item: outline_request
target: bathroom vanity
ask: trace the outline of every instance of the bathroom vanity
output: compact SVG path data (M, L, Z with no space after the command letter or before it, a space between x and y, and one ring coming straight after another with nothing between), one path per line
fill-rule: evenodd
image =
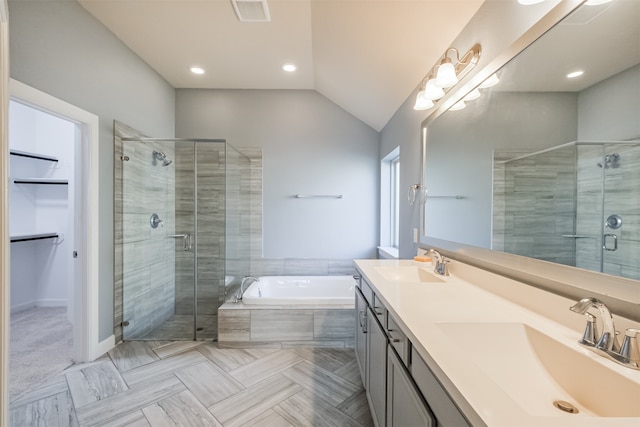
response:
M587 318L569 310L574 301L451 259L450 276L437 275L425 264L407 260L356 260L356 266L361 277L356 292L356 354L374 423L379 426L636 426L640 421L640 371L619 365L579 345ZM638 323L619 317L614 314L615 326L623 337L626 328L638 328Z

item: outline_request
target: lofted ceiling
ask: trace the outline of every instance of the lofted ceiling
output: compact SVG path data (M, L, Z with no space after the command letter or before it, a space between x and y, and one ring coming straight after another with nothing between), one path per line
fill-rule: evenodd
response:
M381 130L482 4L484 0L267 0L271 22L240 22L236 16L230 0L78 0L83 7L106 26L124 43L176 88L259 89L314 89L376 130ZM194 64L206 69L204 75L194 75L188 70ZM294 63L298 70L287 74L281 67L286 63Z

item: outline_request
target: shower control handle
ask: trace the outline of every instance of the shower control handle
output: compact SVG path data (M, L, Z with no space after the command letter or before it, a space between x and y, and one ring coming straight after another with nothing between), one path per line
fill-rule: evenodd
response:
M604 249L608 251L615 251L619 248L618 247L617 235L612 233L605 233L604 236L603 245L603 249ZM610 239L613 239L613 248L609 247L608 243Z
M182 238L183 240L183 249L184 251L188 251L192 249L191 235L187 233L185 234L181 234L167 235L168 238Z

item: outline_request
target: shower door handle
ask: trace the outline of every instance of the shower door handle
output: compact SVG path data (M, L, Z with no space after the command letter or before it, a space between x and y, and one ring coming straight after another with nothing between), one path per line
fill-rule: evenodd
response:
M168 238L182 238L183 240L183 251L187 251L191 250L192 246L191 239L191 235L187 233L185 234L181 234L167 235Z
M612 233L606 233L605 235L604 233L603 249L607 250L608 251L615 251L619 248L618 247L617 235ZM611 248L607 246L608 242L608 238L614 239L613 240L613 248Z

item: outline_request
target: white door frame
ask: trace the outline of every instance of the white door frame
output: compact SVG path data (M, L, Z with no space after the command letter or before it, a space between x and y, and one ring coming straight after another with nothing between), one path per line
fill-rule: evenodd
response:
M98 200L99 188L98 181L99 164L98 160L99 122L98 116L13 79L10 79L10 99L76 123L80 130L81 135L75 157L75 205L74 212L76 223L74 250L78 252L78 258L75 263L74 271L69 273L75 282L73 297L74 305L73 324L74 362L91 362L114 346L114 336L99 342L98 269L98 251L99 217Z
M0 426L8 425L9 403L8 383L9 361L9 337L10 305L9 288L10 284L9 259L9 250L10 240L8 224L8 184L9 176L8 145L9 63L9 49L8 8L6 0L0 0Z

